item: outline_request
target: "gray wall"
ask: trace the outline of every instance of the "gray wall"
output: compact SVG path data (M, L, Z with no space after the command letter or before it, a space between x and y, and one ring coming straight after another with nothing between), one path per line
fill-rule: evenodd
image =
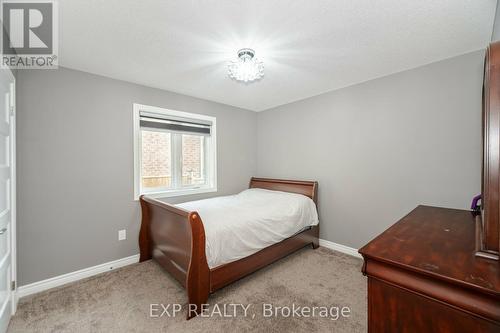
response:
M250 177L255 174L268 177L314 179L320 181L319 200L322 239L358 248L420 203L467 209L471 197L480 191L481 141L480 111L483 52L476 52L364 83L258 113L68 69L31 71L17 71L18 148L18 276L20 285L26 284L138 253L137 240L140 216L139 205L133 199L132 102L217 116L218 130L218 193L209 196L234 193L246 188ZM119 242L117 236L118 229L127 229L127 240ZM198 199L210 195L199 195L170 200L174 202Z
M247 187L249 179L256 171L256 113L220 104L67 69L18 71L17 92L18 222L18 270L19 286L138 253L137 237L140 221L139 203L133 200L133 143L132 106L134 102L179 110L216 116L218 133L218 193L213 195L235 193ZM127 241L118 241L118 229L127 229ZM207 197L202 195L178 198L175 202Z
M420 204L468 209L472 196L480 192L481 158L481 97L483 52L479 51L392 75L272 109L258 114L258 174L262 176L319 180L319 204L321 227L321 238L348 246L358 248Z
M497 4L496 14L494 24L492 36L492 41L496 41L500 40L500 1L498 1Z

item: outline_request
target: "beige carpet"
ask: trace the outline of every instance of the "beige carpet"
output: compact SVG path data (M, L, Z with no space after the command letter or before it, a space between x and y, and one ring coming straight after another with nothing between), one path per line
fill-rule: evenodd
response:
M240 303L251 304L246 318L240 309L236 318L202 318L198 317L186 322L184 311L173 317L150 318L150 304L186 303L187 298L181 286L152 261L129 266L70 284L22 299L19 304L17 314L13 317L8 332L217 332L354 332L366 332L366 280L360 272L362 262L358 259L322 248L314 251L309 246L211 295L208 302L212 305L208 312L215 310L215 304L222 308L223 304ZM264 303L280 306L307 306L350 307L350 317L341 317L336 320L317 316L313 318L286 318L287 312L276 318L264 318L262 311Z

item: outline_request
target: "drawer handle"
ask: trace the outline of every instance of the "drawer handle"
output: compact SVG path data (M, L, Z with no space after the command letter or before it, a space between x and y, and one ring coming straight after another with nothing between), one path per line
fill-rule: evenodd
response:
M7 230L7 228L4 228L0 229L0 235L3 235Z

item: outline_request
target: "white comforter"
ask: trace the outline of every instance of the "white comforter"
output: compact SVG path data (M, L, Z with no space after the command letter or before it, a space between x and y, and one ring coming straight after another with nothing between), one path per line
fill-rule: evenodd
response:
M176 206L191 211L197 211L202 219L206 236L206 254L209 267L213 268L248 256L264 248L290 237L309 226L317 225L319 221L315 205L311 199L303 195L260 189L248 189L236 195L219 197L179 204Z

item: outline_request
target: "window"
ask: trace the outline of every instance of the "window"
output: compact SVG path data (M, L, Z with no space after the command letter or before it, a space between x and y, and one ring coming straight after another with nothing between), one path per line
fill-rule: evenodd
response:
M136 201L141 194L164 197L210 192L217 191L216 176L216 118L208 116L176 111L138 104L134 104L134 160L135 164L134 177L134 196Z

